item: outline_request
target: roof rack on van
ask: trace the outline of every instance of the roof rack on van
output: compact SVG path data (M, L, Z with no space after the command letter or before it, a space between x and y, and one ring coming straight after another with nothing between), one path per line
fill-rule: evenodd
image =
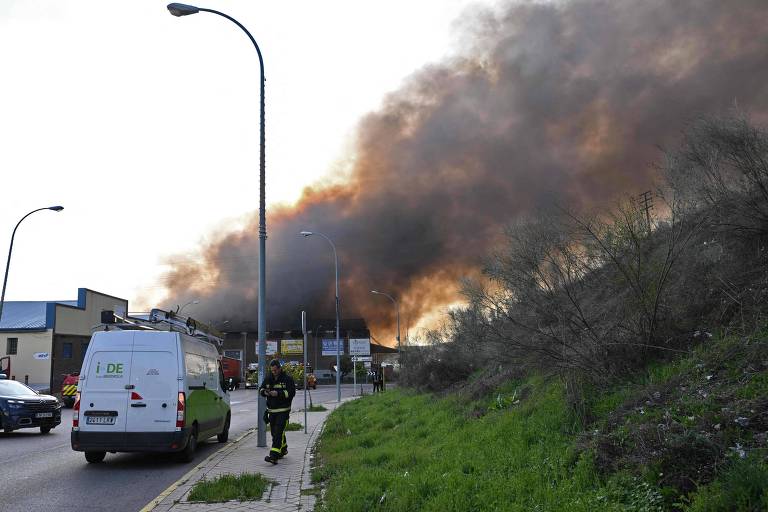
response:
M108 331L112 329L125 330L158 330L182 332L189 335L212 343L218 346L223 345L223 334L207 324L198 321L192 318L179 315L172 311L166 311L155 308L148 313L131 313L125 316L121 316L110 310L101 311L101 323L91 330L101 330Z

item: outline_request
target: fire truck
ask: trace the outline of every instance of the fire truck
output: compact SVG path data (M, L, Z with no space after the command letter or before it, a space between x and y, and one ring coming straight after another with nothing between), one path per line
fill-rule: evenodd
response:
M70 408L74 405L76 396L79 377L79 372L74 372L70 374L63 374L64 380L63 380L61 393L63 402L66 407Z
M224 356L221 359L222 368L225 380L231 390L238 388L241 382L241 364L240 360Z

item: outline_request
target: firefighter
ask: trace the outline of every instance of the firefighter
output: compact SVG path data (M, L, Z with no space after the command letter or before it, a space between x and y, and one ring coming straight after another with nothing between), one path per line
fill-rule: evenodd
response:
M272 437L272 446L269 453L265 458L266 463L277 464L278 459L287 454L287 445L285 430L288 423L292 400L295 395L295 383L291 376L282 370L279 360L273 359L270 363L270 374L266 375L264 380L259 389L260 394L267 398L267 408L265 420L269 424Z

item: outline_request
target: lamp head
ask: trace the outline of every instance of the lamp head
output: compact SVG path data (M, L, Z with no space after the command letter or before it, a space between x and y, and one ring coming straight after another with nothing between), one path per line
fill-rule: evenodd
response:
M369 291L373 294L378 294L381 292L379 292L375 290L373 290Z
M52 207L48 207L48 209L54 211L58 212L63 210L65 208L62 206L50 206Z
M199 13L199 8L194 6L180 3L172 3L167 5L168 10L173 16L179 17Z
M300 234L301 235L305 236L303 237L308 237L314 234L310 231L301 231Z

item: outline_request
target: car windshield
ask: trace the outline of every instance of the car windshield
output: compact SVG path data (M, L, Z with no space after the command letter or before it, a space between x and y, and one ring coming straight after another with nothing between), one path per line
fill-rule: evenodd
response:
M0 380L0 395L33 395L37 394L34 390L19 382L10 380Z

